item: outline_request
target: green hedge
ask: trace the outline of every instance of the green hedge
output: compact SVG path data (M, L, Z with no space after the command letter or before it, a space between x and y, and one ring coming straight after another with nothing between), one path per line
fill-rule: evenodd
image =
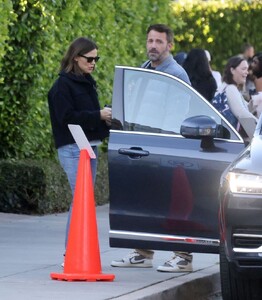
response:
M222 72L229 57L241 53L242 45L247 42L253 44L256 51L262 51L262 41L260 32L262 27L262 1L258 0L248 1L239 0L231 1L232 0L218 1L212 0L206 1L194 0L196 1L184 0L172 3L172 9L175 20L179 20L179 26L176 27L175 36L176 51L188 51L194 47L203 48L209 50L212 56L212 67Z
M58 163L46 159L39 161L34 160L14 161L0 161L0 211L10 213L39 214L52 213L66 211L71 203L72 197L67 180Z
M12 12L12 1L8 0L6 1L2 0L0 4L0 18L1 16L0 30L1 34L0 35L0 67L1 69L4 63L4 57L8 48L9 48L8 44L9 36L9 27L12 26L12 22L15 20L15 16ZM4 79L4 78L0 76L0 83L2 83Z
M58 162L50 159L36 160L31 160L27 159L25 160L10 161L4 160L0 161L0 212L16 213L21 214L42 214L63 212L68 210L72 199L71 191L66 177ZM95 186L95 201L96 205L100 205L108 203L108 179L107 154L99 148L99 161L97 173L97 178Z

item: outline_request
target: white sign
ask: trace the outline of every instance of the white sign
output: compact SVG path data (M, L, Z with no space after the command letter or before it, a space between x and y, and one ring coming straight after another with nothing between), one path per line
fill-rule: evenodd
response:
M96 156L89 142L80 125L69 124L68 126L70 131L74 138L80 150L86 149L88 151L90 158L96 159Z

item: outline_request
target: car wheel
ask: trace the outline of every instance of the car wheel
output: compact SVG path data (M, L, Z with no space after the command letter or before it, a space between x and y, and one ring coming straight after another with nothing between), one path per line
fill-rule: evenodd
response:
M248 278L240 277L236 272L232 270L232 268L229 263L225 254L225 246L221 241L220 246L220 271L221 285L221 289L223 300L256 300L261 299L262 285L262 279L258 280Z

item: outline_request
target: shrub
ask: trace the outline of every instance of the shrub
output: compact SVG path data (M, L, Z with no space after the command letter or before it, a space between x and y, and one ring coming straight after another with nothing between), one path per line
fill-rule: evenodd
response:
M67 180L58 163L50 160L37 161L29 160L22 161L0 161L0 211L5 212L28 214L39 214L61 212L67 210L71 201L71 194Z
M0 211L9 213L28 214L43 214L63 212L68 211L72 198L71 191L65 174L57 161L46 159L42 160L0 161ZM95 198L96 204L101 205L108 202L108 187L107 164L107 153L100 150L96 184L95 187Z

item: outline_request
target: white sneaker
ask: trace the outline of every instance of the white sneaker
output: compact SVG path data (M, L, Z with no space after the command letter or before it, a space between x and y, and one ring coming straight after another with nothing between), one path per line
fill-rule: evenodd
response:
M127 256L120 260L115 260L111 262L111 266L116 267L131 267L144 268L148 268L153 267L152 263L152 259L147 258L136 251L134 251Z
M172 259L164 263L164 265L158 267L157 270L157 271L164 272L192 272L192 255L186 255L188 256L181 258L183 257L176 256Z

